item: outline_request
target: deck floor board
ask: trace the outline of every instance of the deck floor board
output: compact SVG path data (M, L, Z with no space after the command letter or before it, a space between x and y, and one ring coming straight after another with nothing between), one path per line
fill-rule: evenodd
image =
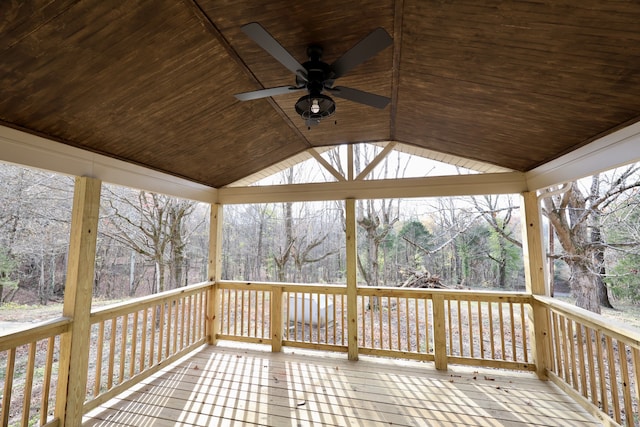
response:
M260 347L247 348L228 344L215 347L206 346L150 377L131 389L88 413L83 420L85 426L121 425L126 426L237 426L241 425L280 426L563 426L571 425L594 426L602 425L550 382L538 380L534 374L490 369L475 369L453 366L446 372L436 371L432 363L368 357L363 357L357 362L349 362L344 353L330 353L288 349L281 353L272 353Z

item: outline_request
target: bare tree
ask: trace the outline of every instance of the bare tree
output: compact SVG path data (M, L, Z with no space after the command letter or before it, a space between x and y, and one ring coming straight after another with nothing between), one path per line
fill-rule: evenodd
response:
M189 232L185 227L186 218L194 211L195 202L143 191L135 192L125 189L116 190L109 187L106 200L109 210L102 232L147 258L153 261L156 270L154 284L152 292L163 292L166 288L166 268L170 269L170 285L175 287L184 285L183 274L185 246L188 240Z
M577 182L569 183L564 193L543 198L543 211L553 226L563 251L561 254L551 254L565 261L570 269L571 275L569 280L572 292L576 298L576 305L599 314L601 304L610 305L607 296L606 286L603 280L604 266L604 252L610 245L603 241L600 229L602 216L609 206L627 191L640 186L640 182L637 178L640 166L632 165L619 172L610 174L606 177L595 174L591 179L591 186L587 189L581 189Z

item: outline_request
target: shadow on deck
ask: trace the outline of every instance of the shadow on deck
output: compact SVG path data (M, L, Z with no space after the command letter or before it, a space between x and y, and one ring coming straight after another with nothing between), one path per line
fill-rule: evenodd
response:
M601 425L574 401L550 382L540 381L531 373L450 366L447 372L438 371L429 363L361 356L358 362L348 362L344 354L286 349L281 353L273 353L265 346L242 347L236 343L223 342L217 346L205 346L88 413L83 420L85 426L121 425L126 426L202 426L225 425L308 426L312 425L335 426L426 426L534 426Z

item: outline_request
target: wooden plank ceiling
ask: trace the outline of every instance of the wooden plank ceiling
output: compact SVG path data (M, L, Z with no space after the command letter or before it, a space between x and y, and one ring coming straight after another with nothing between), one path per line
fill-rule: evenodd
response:
M553 0L518 2L435 1L417 0L294 2L289 1L207 0L105 1L105 0L0 1L0 123L215 187L222 187L314 146L392 140L521 171L530 170L617 128L640 119L640 1ZM336 97L337 114L309 130L292 107L302 92L246 102L236 101L235 93L295 83L295 77L240 30L241 25L258 21L298 60L304 63L306 47L312 43L323 45L325 62L331 63L371 31L383 26L395 40L393 45L339 79L338 84L391 97L391 104L382 111Z

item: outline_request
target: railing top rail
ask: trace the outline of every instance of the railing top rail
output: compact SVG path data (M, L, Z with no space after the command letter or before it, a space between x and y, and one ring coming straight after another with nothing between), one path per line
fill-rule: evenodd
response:
M473 300L502 302L531 303L531 294L519 292L482 290L440 289L435 289L400 287L376 287L360 286L356 289L359 295L368 295L372 296L381 295L389 296L418 295L429 298L437 294L443 295L447 299ZM305 284L282 282L262 282L222 280L217 282L221 289L236 289L269 290L276 288L289 292L325 293L330 294L346 294L346 285L326 284Z
M324 284L303 284L279 282L247 282L223 280L217 282L220 289L250 290L263 291L270 291L276 288L286 292L315 293L334 294L346 294L346 285Z
M43 339L58 335L67 331L71 322L71 319L67 317L60 317L58 318L38 323L32 326L24 327L6 335L0 336L0 352Z
M586 326L604 333L637 349L640 349L640 330L630 327L617 321L572 305L548 296L534 295L533 298L538 302L572 319L577 320Z
M155 303L166 302L173 300L179 297L187 296L198 293L201 290L213 286L214 282L203 282L171 290L160 293L138 298L98 308L92 310L91 317L91 323L94 324L104 320L134 312L150 306Z
M402 294L422 294L426 297L431 297L434 295L443 295L445 299L478 300L489 300L498 302L502 301L507 302L531 302L531 294L524 293L505 291L475 290L447 289L416 288L406 287L365 287L358 287L358 293L362 295L377 295L381 294L393 296L397 295L402 297Z
M264 286L272 288L275 287L303 287L307 286L318 287L335 288L339 289L346 288L346 284L334 284L314 283L306 284L302 283L282 282L274 282L248 281L226 280L220 280L216 282L223 286Z

